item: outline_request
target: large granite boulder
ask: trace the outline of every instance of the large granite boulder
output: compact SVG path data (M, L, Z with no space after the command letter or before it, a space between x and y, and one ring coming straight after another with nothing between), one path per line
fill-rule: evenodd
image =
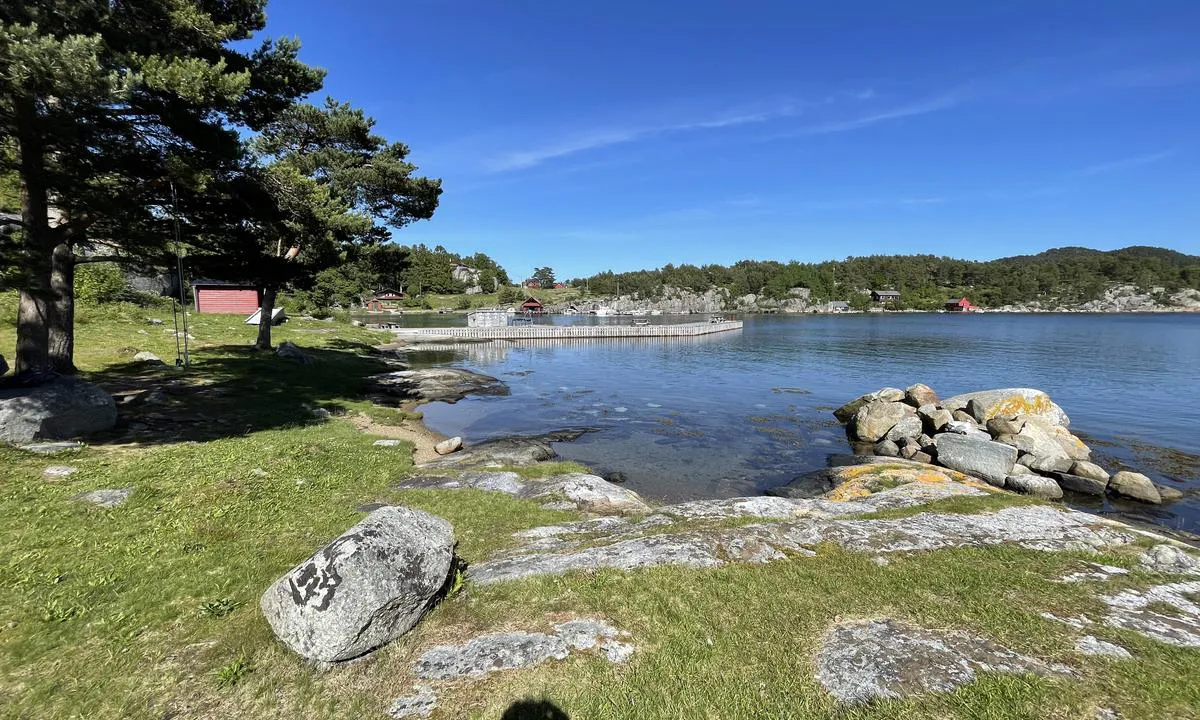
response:
M981 424L996 416L1012 417L1022 415L1027 415L1044 417L1057 425L1065 427L1070 423L1068 416L1044 391L1028 388L1007 388L966 393L949 398L942 403L943 407L952 411L966 410Z
M414 509L391 506L378 509L276 581L261 598L261 609L278 638L294 651L313 661L334 662L356 658L398 637L410 630L430 607L446 583L453 564L454 537L452 526L445 520Z
M921 419L915 415L905 415L885 435L886 439L896 443L905 438L915 438L922 434L923 428L923 424Z
M1004 487L1006 479L1012 472L1018 454L1015 448L988 440L950 433L945 433L937 437L937 460L939 464L969 475L980 477L996 487Z
M35 387L0 390L0 441L16 444L24 444L39 440L61 440L86 436L112 428L117 418L116 403L108 393L97 385L69 377L58 377L49 382Z
M853 432L858 439L873 443L883 439L892 428L903 419L911 415L915 415L915 409L908 405L901 402L892 402L881 400L873 400L860 408L856 413L853 419Z
M835 410L834 415L841 423L849 423L860 409L871 402L878 400L886 402L895 402L905 399L904 391L894 388L884 388L877 391L863 395Z
M905 392L905 400L915 407L919 407L927 405L932 405L936 406L940 404L939 398L936 392L929 386L921 383L917 383L908 387Z
M1162 501L1160 493L1152 481L1145 475L1129 471L1120 471L1111 477L1107 485L1108 492L1117 495L1153 504L1160 504Z
M1031 474L1013 474L1006 479L1005 488L1021 494L1050 499L1059 499L1063 497L1063 491L1055 480L1047 477Z

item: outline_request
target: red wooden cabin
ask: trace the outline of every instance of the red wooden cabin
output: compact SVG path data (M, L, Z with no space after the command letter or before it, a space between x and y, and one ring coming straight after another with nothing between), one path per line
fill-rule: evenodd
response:
M255 285L235 282L204 280L197 280L192 283L195 311L204 314L232 314L247 315L255 312L260 308L261 300L259 290Z
M975 309L975 308L966 297L948 300L945 305L945 309L949 312L969 312Z

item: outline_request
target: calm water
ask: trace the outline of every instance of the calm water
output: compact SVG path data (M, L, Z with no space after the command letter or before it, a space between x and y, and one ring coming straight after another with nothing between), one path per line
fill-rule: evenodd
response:
M426 422L439 432L472 440L582 426L599 429L575 442L555 446L560 455L605 471L618 470L628 475L630 487L647 496L669 501L754 494L824 465L828 454L849 451L848 442L829 410L863 393L883 387L927 382L945 398L960 392L1000 387L1035 387L1047 391L1072 417L1072 429L1085 437L1100 463L1111 468L1122 463L1190 493L1184 500L1165 507L1094 505L1097 510L1125 510L1173 528L1200 531L1200 340L1200 315L888 315L749 317L743 331L693 339L491 343L414 359L457 364L498 376L511 385L511 397L469 399L454 405L434 404L425 409ZM557 318L557 322L631 322L631 318Z

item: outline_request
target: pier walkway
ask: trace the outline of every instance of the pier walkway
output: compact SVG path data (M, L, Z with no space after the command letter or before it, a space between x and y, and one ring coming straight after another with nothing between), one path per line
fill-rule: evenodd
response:
M544 339L626 338L669 337L693 337L743 329L743 321L734 321L634 326L630 325L534 325L478 327L406 328L397 328L393 330L401 337L421 337L432 336L471 339L503 339L507 340Z

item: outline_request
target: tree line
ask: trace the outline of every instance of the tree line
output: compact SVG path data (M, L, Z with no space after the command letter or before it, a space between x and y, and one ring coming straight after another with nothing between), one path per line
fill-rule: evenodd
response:
M1159 286L1170 292L1183 288L1200 288L1200 257L1149 247L1132 247L1113 251L1099 251L1082 248L1060 248L1029 256L1009 257L991 261L972 261L928 255L850 257L844 260L811 263L745 260L729 265L667 265L657 269L620 273L604 272L570 281L572 285L598 295L623 294L651 298L660 297L667 288L681 288L700 293L722 287L735 296L754 294L777 300L786 298L793 287L809 288L814 301L842 300L861 303L863 289L893 289L902 292L902 305L922 309L940 307L947 299L966 294L974 303L993 306L1042 300L1074 304L1094 299L1112 284L1129 283L1148 290Z
M419 176L406 146L376 134L373 119L344 101L311 104L305 99L321 90L325 72L299 61L299 41L258 39L266 24L265 0L144 0L134 3L99 0L28 0L0 6L0 198L20 211L15 231L0 235L0 284L19 291L15 368L18 373L74 372L74 270L90 262L171 267L182 254L194 276L254 282L261 290L263 309L272 308L279 289L311 287L318 274L384 246L392 231L433 215L441 192L441 181ZM264 311L257 346L270 347L270 313ZM395 259L379 255L381 267Z

